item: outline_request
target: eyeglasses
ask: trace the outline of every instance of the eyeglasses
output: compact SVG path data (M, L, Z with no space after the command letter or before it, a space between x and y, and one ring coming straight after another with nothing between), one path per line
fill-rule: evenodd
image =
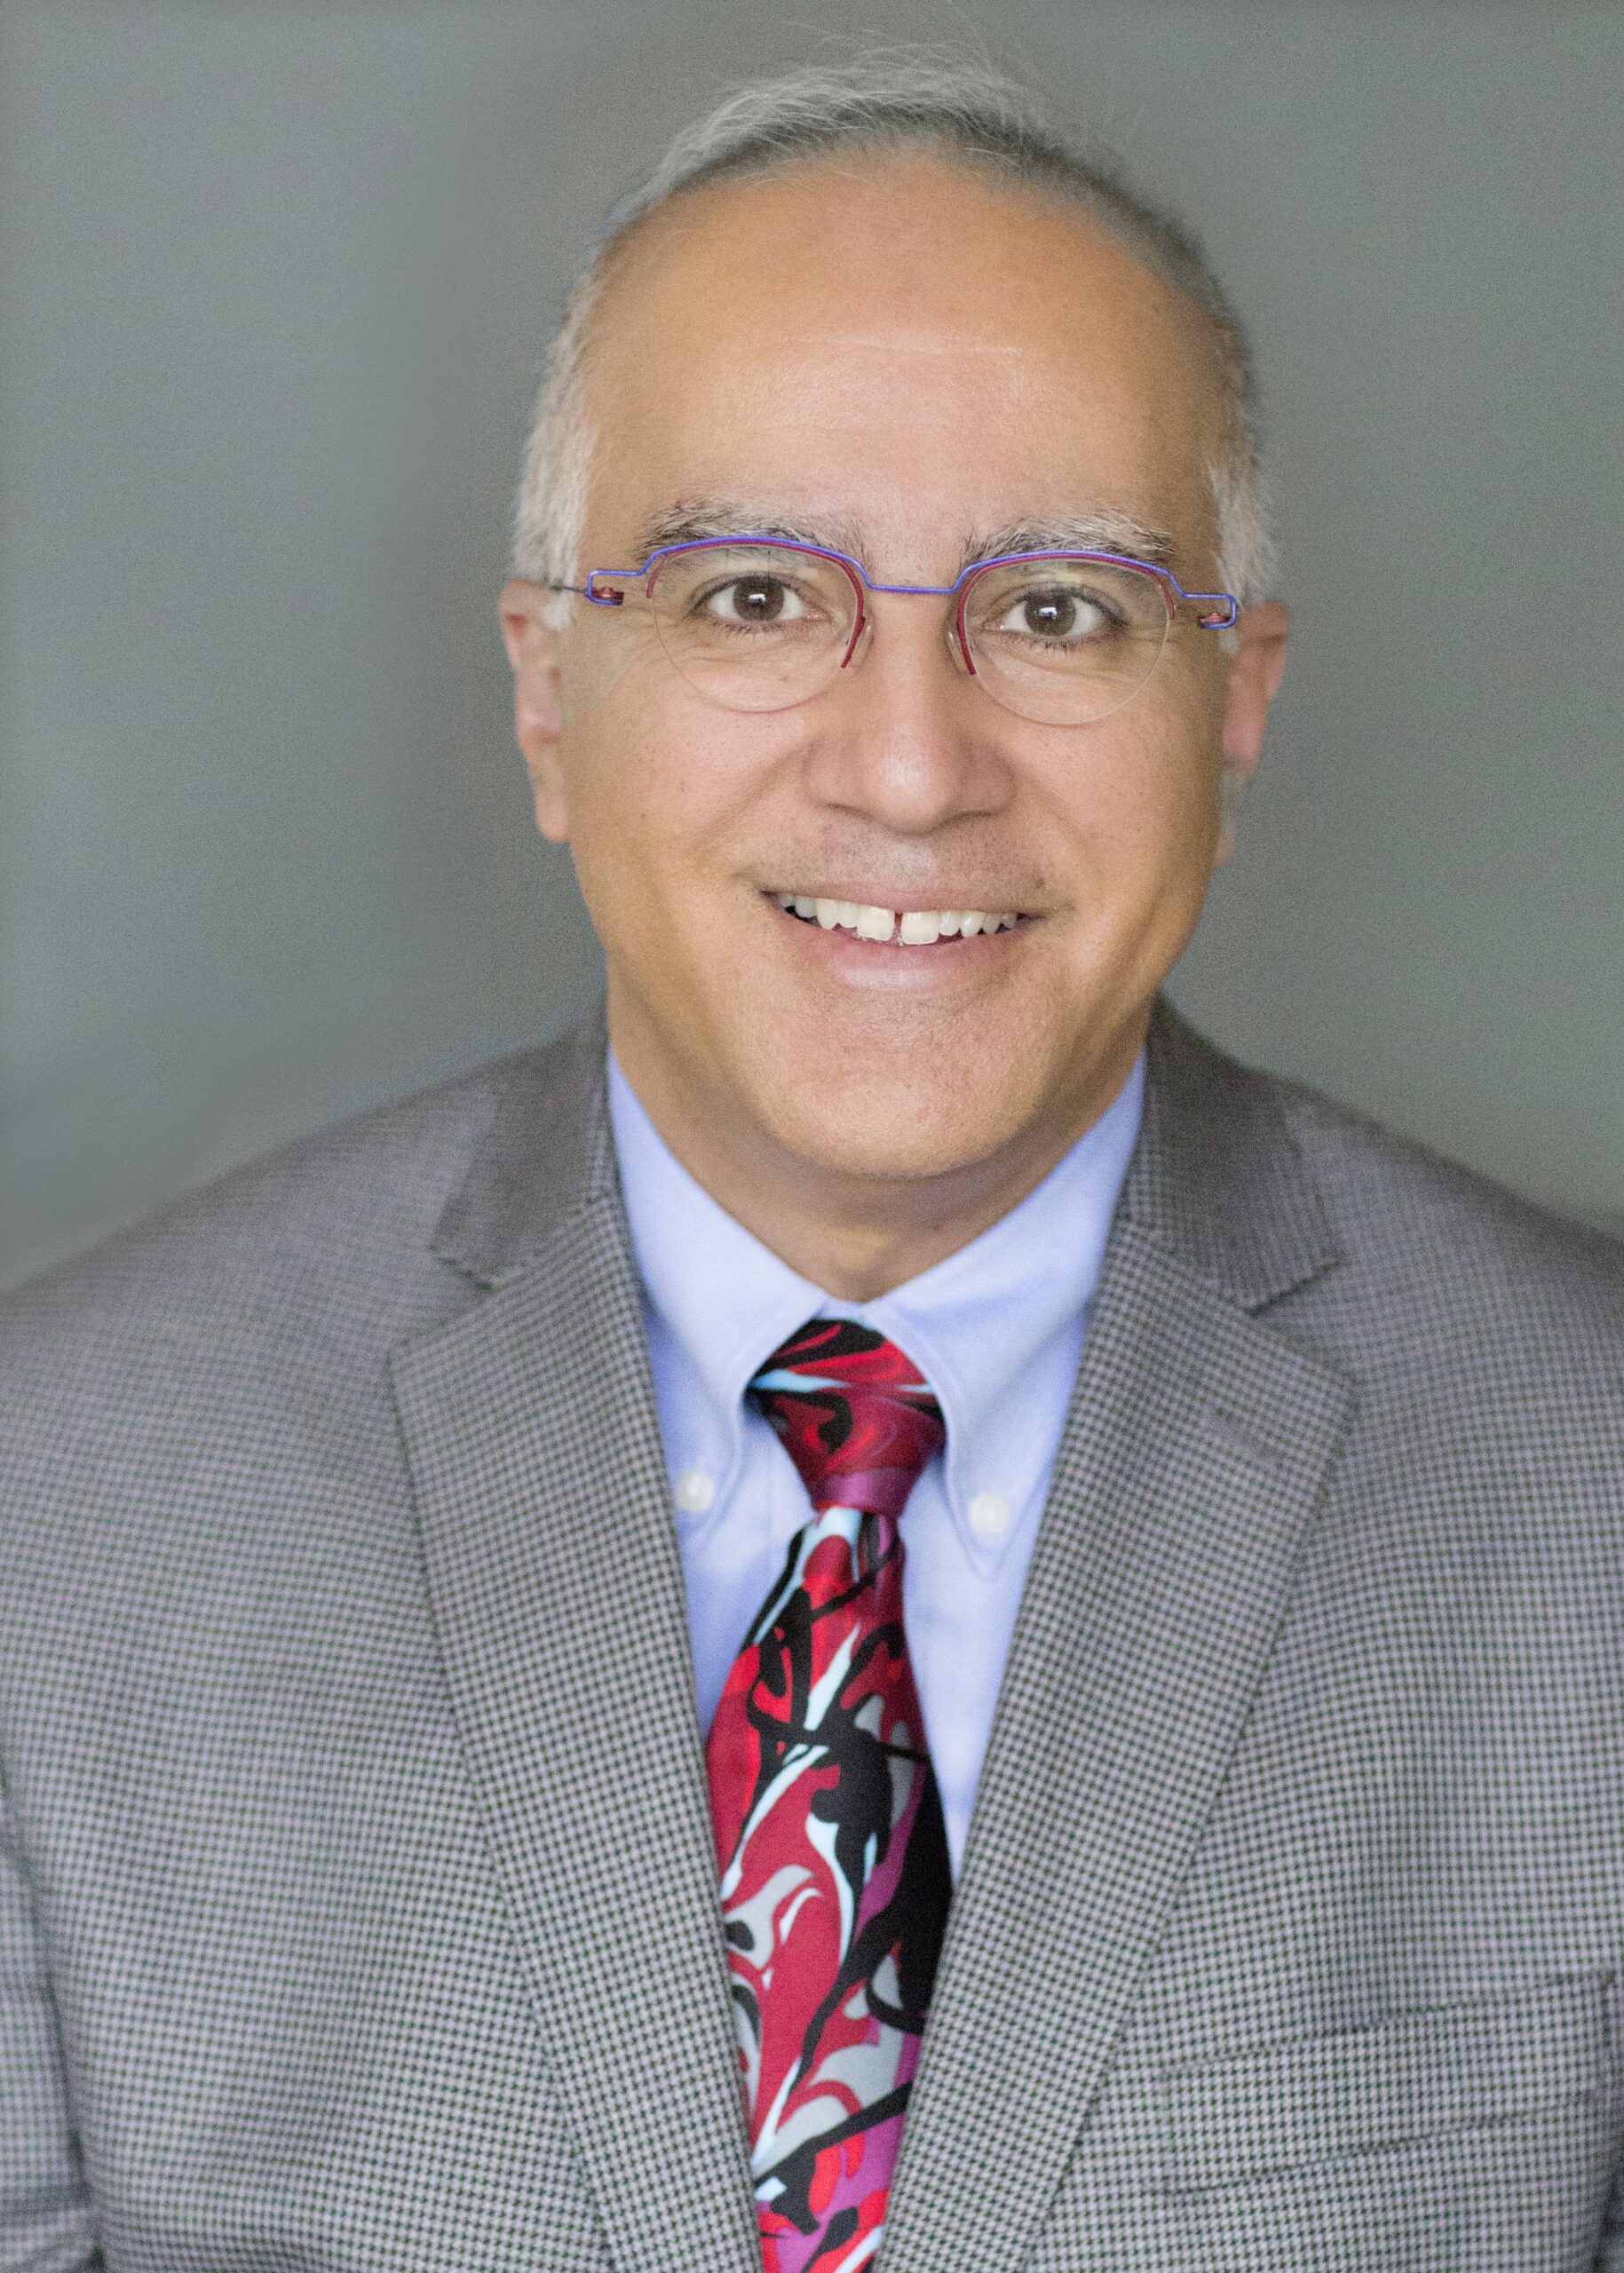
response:
M691 541L659 548L637 570L592 570L584 587L556 582L546 589L577 594L600 608L639 608L650 619L670 663L700 693L728 709L775 712L805 702L860 659L873 629L864 596L888 592L955 600L947 637L950 652L1002 707L1032 721L1066 725L1092 724L1118 709L1146 684L1167 648L1181 607L1192 608L1198 629L1220 632L1236 622L1239 603L1231 593L1186 592L1167 568L1110 552L1045 551L1014 554L972 563L947 587L873 583L860 563L836 551L778 538L747 535Z

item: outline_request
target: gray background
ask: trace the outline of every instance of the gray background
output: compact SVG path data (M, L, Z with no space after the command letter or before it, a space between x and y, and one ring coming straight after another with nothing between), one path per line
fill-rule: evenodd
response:
M1618 196L1624 9L1570 5L1240 4L1240 0L867 0L860 6L644 0L500 6L97 4L7 9L0 76L0 1272L15 1275L264 1146L553 1027L594 986L595 950L566 862L531 832L493 609L533 371L558 296L600 210L726 78L806 57L842 58L852 32L972 44L1048 88L1202 230L1256 334L1266 391L1296 649L1242 843L1173 991L1207 1029L1249 1056L1308 1077L1574 1214L1624 1223L1624 805L1618 764L1624 207Z

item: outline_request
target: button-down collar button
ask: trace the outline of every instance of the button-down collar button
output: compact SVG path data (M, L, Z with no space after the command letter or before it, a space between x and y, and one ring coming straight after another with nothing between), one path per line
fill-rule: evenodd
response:
M684 1513L698 1515L708 1511L715 1500L717 1486L716 1478L705 1470L692 1469L680 1473L675 1480L674 1493L677 1508Z
M978 1538L990 1540L999 1539L1008 1531L1012 1517L1012 1509L1007 1499L995 1493L982 1491L970 1500L966 1512L970 1529Z

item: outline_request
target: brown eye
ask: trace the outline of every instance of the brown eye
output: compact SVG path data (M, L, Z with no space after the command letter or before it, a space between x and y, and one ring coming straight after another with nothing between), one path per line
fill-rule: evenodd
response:
M1095 641L1113 627L1113 617L1102 602L1089 592L1049 585L1004 598L988 627L988 632L1050 643L1079 644Z
M1034 594L1024 602L1023 613L1026 629L1037 637L1064 637L1074 629L1077 611L1076 602L1069 594Z
M785 584L774 579L758 578L736 582L725 590L726 612L741 622L764 623L775 622L783 614L787 595Z

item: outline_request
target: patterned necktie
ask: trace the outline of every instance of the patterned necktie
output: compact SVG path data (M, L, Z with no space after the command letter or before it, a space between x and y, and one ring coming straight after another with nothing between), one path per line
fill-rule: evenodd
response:
M912 1485L945 1436L938 1403L901 1351L879 1334L849 1320L812 1319L773 1354L749 1390L796 1464L813 1506L733 1667L706 1750L764 2273L855 2273L876 2253L952 1888L943 1818L904 1633L899 1517Z

